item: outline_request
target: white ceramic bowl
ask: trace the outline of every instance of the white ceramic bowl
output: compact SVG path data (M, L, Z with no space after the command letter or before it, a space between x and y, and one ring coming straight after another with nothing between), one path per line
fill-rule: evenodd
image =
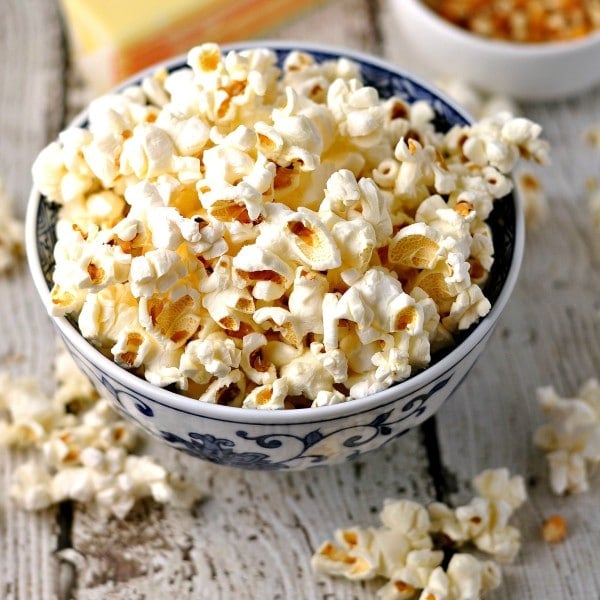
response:
M507 94L517 99L539 101L560 99L578 94L600 83L600 30L573 41L526 44L488 39L459 28L438 15L420 0L390 0L391 7L395 15L398 38L411 56L434 77L445 75L454 76L490 92Z
M407 380L368 397L326 407L278 411L243 409L200 402L157 387L121 368L104 356L83 338L72 322L65 318L53 318L54 324L77 363L103 396L109 398L117 409L147 432L176 448L203 459L230 466L257 469L302 469L317 465L337 463L375 449L400 436L433 415L462 380L484 348L514 287L523 253L524 225L521 206L512 194L497 202L489 220L493 233L496 257L485 291L492 304L491 312L462 336L454 348L434 356L431 366ZM427 100L436 110L436 126L441 129L457 123L465 124L468 119L461 110L427 84L378 59L358 53L328 47L299 44L259 42L234 46L238 49L253 46L272 47L282 60L293 48L309 52L319 61L344 55L360 64L364 81L377 87L383 96L396 94L408 101ZM54 262L56 207L50 204L34 188L29 199L26 227L29 266L39 294L47 302ZM165 64L170 69L181 67L186 60L182 57ZM72 124L85 127L85 112Z

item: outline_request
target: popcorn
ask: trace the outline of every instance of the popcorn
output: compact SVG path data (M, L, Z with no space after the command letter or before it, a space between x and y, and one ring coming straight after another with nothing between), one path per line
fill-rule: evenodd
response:
M286 378L279 378L269 383L255 387L244 399L242 406L245 408L270 409L280 409L284 408L285 403L288 393L288 386Z
M498 587L501 582L501 575L497 566L491 561L481 562L469 554L457 553L452 556L445 573L440 566L434 569L420 597L425 600L463 600L481 598L485 593Z
M302 395L312 401L316 400L318 393L323 390L332 390L334 379L329 370L325 368L310 350L305 350L303 354L293 359L287 364L282 366L280 370L282 377L285 377L288 383L288 393L292 396L298 396Z
M205 338L194 340L187 344L180 362L180 370L184 375L199 384L207 383L211 377L223 378L234 368L238 368L240 364L241 353L232 339L227 337L225 333L219 331L208 334Z
M0 376L0 411L8 413L8 420L0 420L0 442L7 445L26 446L40 442L46 438L48 432L59 423L62 417L61 407L48 402L46 396L42 393L36 380L30 377L11 378L8 374L3 372Z
M137 434L130 423L122 420L111 408L107 400L101 400L67 353L62 349L57 356L56 371L58 387L52 396L41 391L38 381L30 378L11 378L5 373L0 373L0 411L8 413L8 420L0 420L0 442L11 446L30 447L38 452L38 457L17 467L14 471L10 487L10 494L25 510L40 510L67 499L91 504L107 517L125 518L137 500L146 497L151 497L160 502L189 507L199 498L198 490L175 475L170 474L151 457L129 454L137 444Z
M245 379L241 370L233 369L225 376L214 380L210 384L199 398L199 400L209 403L232 406L241 406L244 397L245 387Z
M384 112L380 105L377 91L373 87L362 86L356 78L349 81L340 78L333 81L330 85L327 92L327 105L338 125L340 134L351 139L353 144L361 148L368 148L377 145L382 135Z
M512 562L520 548L520 532L514 527L507 524L514 511L527 499L523 479L518 476L510 478L507 469L484 470L473 481L473 485L481 496L473 498L470 503L452 510L440 503L434 503L428 508L432 522L432 531L444 533L453 543L461 545L469 541L479 549L492 555L500 562Z
M474 479L474 485L482 495L464 507L453 509L441 503L434 503L426 508L409 500L386 500L380 515L381 527L337 529L333 541L324 542L312 556L311 563L315 571L354 580L384 578L388 580L377 592L377 597L384 600L412 599L463 600L478 598L501 585L501 573L497 564L490 560L480 560L470 554L457 551L459 547L471 542L480 550L493 554L495 558L511 561L514 557L513 550L509 553L505 547L486 545L488 538L518 537L518 531L506 524L508 517L525 499L523 479L519 477L510 478L506 469L484 471ZM447 551L447 540L452 544L450 558L445 569L442 565Z
M257 245L251 245L243 247L233 259L232 264L241 278L245 279L252 288L252 295L259 300L275 300L281 297L290 286L294 277L294 273L291 267L282 259L272 252Z
M286 226L289 237L290 248L298 260L307 267L316 271L322 271L338 268L341 264L340 252L333 237L326 227L321 223L317 215L307 209L301 209L288 219Z
M450 308L449 315L442 320L443 325L450 330L458 329L462 330L466 329L481 317L485 316L491 308L490 302L483 294L480 287L474 283L465 290L459 293L456 297Z
M243 370L247 377L255 383L261 385L272 383L276 378L276 370L275 366L267 361L263 354L263 349L266 345L268 340L265 335L258 333L251 333L243 337L240 363Z
M423 100L410 105L398 97L382 99L375 88L362 84L359 65L344 59L317 63L311 55L291 51L280 70L273 50L250 49L222 55L219 47L208 42L189 51L187 67L168 73L163 68L136 85L91 103L88 128L70 128L40 154L32 168L35 184L49 201L61 205L57 227L56 264L49 300L52 314L76 318L83 335L124 368L132 369L156 385L176 385L183 393L202 401L269 409L328 405L374 393L429 365L432 353L452 342L453 332L470 327L491 309L482 288L493 263L493 241L486 220L496 200L511 191L509 173L520 156L543 163L548 155L538 125L505 112L469 126L437 132L434 107Z
M18 257L22 254L23 248L23 240L24 236L23 225L20 221L13 217L12 211L9 200L4 191L2 182L0 179L0 213L3 217L0 221L0 274L9 271L15 264Z
M52 478L46 467L30 462L21 465L16 468L13 474L10 490L11 496L17 499L26 510L41 510L50 506L53 502L53 498L51 488L52 482Z
M513 114L519 114L519 108L512 98L499 94L488 94L478 89L466 82L462 80L450 77L446 77L436 81L437 85L462 106L472 115L477 119L481 119L504 111Z
M444 253L444 249L442 245L442 237L438 230L421 223L416 223L401 229L392 240L388 249L388 258L390 262L406 268L425 269L432 269Z
M544 521L542 528L542 536L544 540L549 543L558 543L563 541L567 535L567 525L565 519L560 515L552 515Z
M538 404L551 420L537 429L534 435L534 443L547 452L547 458L550 471L550 485L555 494L576 493L587 491L589 487L587 470L600 462L600 385L596 379L590 379L583 384L574 398L561 398L552 387L542 387L537 390Z

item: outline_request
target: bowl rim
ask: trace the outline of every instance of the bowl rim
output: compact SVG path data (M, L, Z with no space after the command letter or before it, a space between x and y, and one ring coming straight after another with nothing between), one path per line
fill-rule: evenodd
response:
M334 405L294 410L264 410L225 406L200 401L157 386L119 366L99 351L64 317L48 316L59 330L60 334L90 362L115 380L123 383L146 400L184 413L196 415L207 419L244 424L269 424L289 425L325 422L369 411L378 406L406 397L440 378L484 340L494 327L510 297L518 277L524 251L525 229L522 201L515 185L512 196L515 208L515 227L513 252L507 274L499 294L489 313L478 321L469 335L437 362L405 380L373 394ZM295 50L329 54L372 65L395 74L428 90L469 122L474 121L469 114L433 84L376 56L342 46L266 39L218 45L222 52L256 48L290 51ZM29 270L44 307L48 307L48 287L43 274L37 248L37 217L42 195L33 185L28 200L25 223L25 243ZM155 64L137 73L106 93L113 93L131 85L162 67L175 68L185 65L187 54L182 54ZM85 120L88 111L87 107L71 120L67 127L78 126Z
M474 45L473 51L485 51L500 55L506 55L510 58L523 59L538 57L554 57L577 53L585 50L600 43L600 28L594 30L582 37L571 40L540 42L519 42L489 38L462 28L447 20L437 13L422 0L392 0L393 4L403 4L416 12L422 18L429 21L435 28L437 33L443 32L456 42ZM397 10L401 10L400 5Z

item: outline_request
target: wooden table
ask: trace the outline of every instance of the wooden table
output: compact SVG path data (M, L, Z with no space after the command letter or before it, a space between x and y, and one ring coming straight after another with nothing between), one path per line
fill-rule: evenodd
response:
M211 465L152 444L150 450L168 464L189 474L206 490L207 498L192 514L145 503L126 521L96 522L84 509L68 504L36 514L22 512L9 500L7 492L12 469L28 457L14 452L0 452L0 598L27 600L76 597L80 599L202 598L263 599L373 598L378 582L356 583L312 574L309 563L312 551L338 527L354 524L377 525L377 514L385 497L406 497L425 502L438 498L453 503L470 499L469 479L485 468L503 466L526 477L530 499L517 513L516 522L523 534L523 548L515 564L504 568L504 583L489 599L600 599L600 479L594 476L589 493L559 499L549 491L545 457L532 443L533 430L544 420L535 401L535 387L552 384L564 395L572 394L586 378L597 375L600 356L598 308L600 304L600 238L587 212L585 182L600 167L600 153L591 151L582 141L584 129L600 121L600 89L569 101L523 106L524 113L542 124L553 147L553 166L542 172L551 210L548 221L529 233L520 281L491 343L469 377L433 420L382 450L350 464L298 473L238 471ZM38 150L53 138L85 96L70 72L56 4L49 0L1 0L0 17L0 174L22 217L30 184L29 167ZM54 344L51 326L23 263L11 276L0 278L0 368L18 374L33 374L50 381ZM387 1L334 0L271 33L275 37L340 44L369 51L411 66L395 34ZM553 547L540 540L540 524L546 516L558 512L569 522L569 538Z

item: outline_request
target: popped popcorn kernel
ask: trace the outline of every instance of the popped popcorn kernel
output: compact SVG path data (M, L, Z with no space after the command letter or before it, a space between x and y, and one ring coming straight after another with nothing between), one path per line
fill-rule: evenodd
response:
M502 578L500 568L494 560L481 560L463 550L470 544L501 561L511 562L519 548L519 531L506 523L514 511L526 498L523 479L518 476L511 477L506 469L485 470L473 479L473 485L483 496L473 498L469 504L455 509L438 502L431 503L426 507L409 500L385 500L380 516L382 527L337 529L334 535L335 540L324 542L312 557L311 564L316 572L353 579L383 578L388 581L377 590L377 598L382 600L415 599L453 600L482 598L487 592L500 586Z
M7 373L0 373L0 412L8 414L6 419L0 419L0 443L10 446L27 447L37 451L38 456L33 460L20 465L15 469L10 486L10 496L26 510L40 510L66 500L73 500L92 505L108 518L112 515L124 519L139 498L151 497L160 502L189 507L199 498L199 491L190 484L169 473L150 456L139 456L132 454L138 442L138 433L130 423L121 419L106 400L101 399L64 349L57 354L56 367L57 388L51 395L42 390L38 381L32 378L11 378Z
M550 386L538 388L536 392L538 403L542 411L549 417L549 421L539 427L534 434L534 443L545 451L550 473L550 487L557 495L586 492L589 488L588 471L600 463L600 385L596 379L592 378L583 383L574 398L562 397Z
M520 157L544 164L549 150L537 124L506 111L443 132L436 130L436 111L426 100L409 104L398 97L382 98L376 88L363 83L359 65L346 59L318 62L307 53L291 52L279 67L274 51L260 48L222 53L218 44L206 43L189 50L186 67L169 72L161 68L138 84L96 100L90 104L87 127L69 128L40 153L32 168L35 187L59 208L53 286L48 299L51 314L75 319L83 336L114 361L159 386L174 385L183 394L200 401L264 409L332 405L376 392L407 378L431 363L433 353L452 343L455 332L471 327L492 308L483 291L494 260L492 233L486 221L496 201L512 191L509 174Z
M542 525L542 538L548 543L558 543L564 541L567 536L567 524L565 519L561 515L555 514L547 518Z

